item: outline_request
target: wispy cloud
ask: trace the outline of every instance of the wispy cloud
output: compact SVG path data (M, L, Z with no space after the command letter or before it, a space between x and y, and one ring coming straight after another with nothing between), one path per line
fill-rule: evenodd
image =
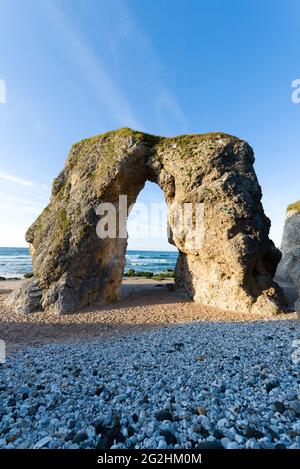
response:
M150 84L150 93L153 106L153 117L157 120L158 126L164 129L171 129L175 126L183 133L187 131L189 127L188 120L183 111L178 101L172 92L168 83L168 74L157 53L150 38L140 24L138 20L124 3L118 0L113 4L117 12L118 22L118 29L111 40L111 47L116 65L118 61L118 49L122 49L127 42L132 46L138 54L132 54L138 56L136 60L142 61L143 65L136 63L137 67L143 66L145 82Z
M113 79L109 74L105 66L102 62L100 58L93 50L80 32L74 27L69 19L59 7L57 3L49 2L45 5L47 9L47 16L51 18L55 27L59 30L71 56L75 65L79 68L82 75L84 75L86 81L93 89L96 97L101 103L105 105L105 111L110 113L120 125L125 125L137 128L143 128L142 124L136 116L134 111L129 101L119 85Z
M153 46L151 39L141 26L138 20L124 3L112 0L105 8L112 9L116 22L112 24L106 34L105 41L110 42L111 57L120 73L120 65L124 48L129 52L130 60L125 71L119 75L130 75L133 82L140 86L141 80L146 94L144 112L151 116L151 120L154 124L155 131L171 133L178 131L182 133L186 132L189 127L188 121L178 101L172 92L168 83L168 74ZM106 114L112 116L116 122L116 126L126 126L149 131L145 126L138 113L139 96L135 94L134 99L126 94L122 81L109 72L109 67L103 61L99 52L94 50L82 30L72 24L72 19L64 13L63 7L59 7L58 3L49 2L43 4L53 25L60 34L63 45L66 49L66 56L77 69L84 78L86 83L93 91L95 97L104 107ZM135 76L137 71L142 72L139 77Z
M24 179L16 175L9 174L5 172L1 171L0 172L0 179L17 184L22 186L33 187L38 187L46 191L49 191L50 189L48 185L35 182L30 180Z
M0 172L0 179L2 179L8 181L25 186L34 186L34 184L32 181L26 180L20 177L2 172L1 170Z

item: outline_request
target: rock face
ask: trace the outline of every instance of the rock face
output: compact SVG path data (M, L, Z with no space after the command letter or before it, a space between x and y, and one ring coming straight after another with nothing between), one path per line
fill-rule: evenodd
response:
M246 142L234 137L220 133L163 138L148 135L125 128L81 141L72 147L64 169L54 181L51 201L27 232L26 239L31 246L34 277L21 291L15 294L14 301L18 309L27 312L38 308L63 313L73 312L94 302L111 302L117 299L124 269L127 238L101 239L96 235L96 226L99 220L95 210L100 202L111 202L119 210L119 195L127 194L129 205L133 204L147 180L157 183L163 191L169 208L170 240L179 250L175 279L177 291L198 302L233 311L265 311L266 315L280 311L281 289L272 281L281 255L269 238L270 220L265 216L261 202L261 191L253 168L254 158L252 149ZM204 204L204 228L201 234L188 229L179 232L173 207L185 204ZM199 246L193 242L195 236L202 237L203 243ZM120 224L117 229L117 234L123 228Z
M283 289L286 297L291 307L294 307L296 301L300 296L300 201L289 206L287 210L286 218L282 242L281 248L282 254L282 258L276 273L276 280ZM297 306L297 311L300 312L300 302L298 299Z

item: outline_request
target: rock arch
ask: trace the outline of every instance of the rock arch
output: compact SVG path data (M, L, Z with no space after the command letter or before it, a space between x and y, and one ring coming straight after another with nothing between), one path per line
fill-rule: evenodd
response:
M117 299L125 262L127 239L99 239L96 234L97 215L94 210L100 202L111 202L117 207L119 194L127 194L129 204L133 203L147 180L155 182L163 189L167 205L189 203L204 203L205 227L203 247L195 249L186 247L187 233L171 237L179 252L175 278L177 291L196 301L233 311L264 311L266 314L280 311L280 290L273 279L280 257L280 253L269 238L270 220L265 216L261 202L261 191L253 168L254 158L252 148L244 141L224 133L215 133L167 138L156 137L125 128L81 141L72 147L63 170L53 182L51 201L27 232L26 239L31 247L34 277L8 301L21 311L30 312L38 309L53 310L59 313L69 313L96 301L110 302Z

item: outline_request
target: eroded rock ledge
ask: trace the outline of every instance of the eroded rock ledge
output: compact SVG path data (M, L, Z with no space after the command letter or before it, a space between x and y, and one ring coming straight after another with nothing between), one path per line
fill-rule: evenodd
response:
M100 202L111 202L117 207L119 194L127 194L129 205L135 202L138 194L147 180L155 182L162 188L168 207L175 203L204 203L205 228L203 246L197 249L189 247L187 240L190 234L175 235L172 216L169 221L173 231L170 242L177 246L179 253L175 276L176 288L179 293L198 302L232 311L263 311L267 314L275 314L282 309L281 291L273 279L281 255L269 238L270 220L265 216L261 202L261 190L253 168L254 158L252 148L244 141L224 133L214 133L164 138L153 136L125 128L81 141L72 147L63 170L54 181L51 201L27 232L26 239L31 246L34 277L9 299L9 304L20 311L53 310L58 313L70 313L94 302L111 302L117 299L124 269L127 239L98 239L96 232L96 225L99 219L94 210Z

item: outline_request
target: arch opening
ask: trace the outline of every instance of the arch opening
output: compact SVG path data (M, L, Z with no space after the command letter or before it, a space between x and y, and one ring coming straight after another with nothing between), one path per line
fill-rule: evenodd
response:
M148 283L152 284L153 281L171 284L174 284L175 269L178 256L178 250L174 245L170 243L168 220L168 209L162 189L154 182L147 181L144 187L139 193L135 203L128 214L127 224L128 240L126 252L126 260L124 273L123 284ZM126 290L123 286L122 293Z

